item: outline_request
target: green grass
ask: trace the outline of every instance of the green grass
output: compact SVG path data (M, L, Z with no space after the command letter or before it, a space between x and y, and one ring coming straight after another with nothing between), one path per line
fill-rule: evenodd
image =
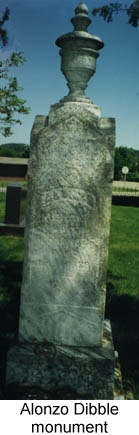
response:
M20 292L22 276L23 254L23 246L24 240L21 238L10 236L2 237L1 235L0 240L0 378L1 382L0 389L0 393L4 386L4 381L6 362L6 356L9 345L13 343L17 336L18 330L19 311L20 301Z
M4 180L0 180L0 188L3 187L1 188L8 186L6 185L10 183L10 181Z
M18 182L16 183L21 183L26 186L27 185L27 181L26 180L22 181L19 181L19 179L17 179L17 182L15 178L12 182L12 178L9 180L0 180L0 187L5 187L8 185L6 184L14 183Z
M5 216L5 201L2 201L2 204L0 200L0 224L4 222Z
M111 228L109 250L108 278L114 286L117 295L123 294L127 294L139 298L139 209L137 208L121 206L112 206Z
M113 186L113 192L128 192L137 193L139 190L136 188L134 188L130 187L132 188L124 186L123 187Z
M3 223L4 222L5 214L6 197L6 192L2 191L0 191L0 223Z
M118 350L122 369L123 378L130 380L133 386L134 395L136 399L139 399L139 209L130 207L113 206L112 211L111 228L109 250L109 258L107 282L107 293L106 316L111 319L114 341L114 347Z
M0 339L3 343L8 344L7 339L12 339L17 334L18 314L20 296L20 292L22 275L23 251L23 239L21 238L10 236L0 237Z
M113 206L112 210L111 229L109 251L109 259L107 281L107 294L106 315L111 321L115 348L119 353L119 357L122 369L122 377L132 382L135 398L139 400L139 209L130 207ZM5 365L5 358L7 347L17 338L20 298L20 292L22 276L23 253L24 247L23 238L10 236L0 237L0 345L1 369L3 373Z

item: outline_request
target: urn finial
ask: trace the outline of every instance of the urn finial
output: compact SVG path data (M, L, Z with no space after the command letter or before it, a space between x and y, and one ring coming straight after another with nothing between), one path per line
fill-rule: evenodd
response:
M69 88L69 93L67 97L64 97L64 101L76 101L91 102L89 98L86 97L84 93L88 82L91 77L95 72L96 68L96 60L99 55L98 51L104 46L102 40L98 37L88 32L88 26L90 25L91 21L88 15L88 8L84 3L80 3L75 9L75 16L71 20L74 27L73 32L68 33L61 36L56 40L56 45L61 48L60 52L61 58L61 71L65 76L67 80L67 84Z
M71 21L74 26L74 31L80 30L85 31L87 31L88 26L91 24L91 21L89 17L88 16L89 11L87 7L84 3L80 3L75 9L75 17L72 18Z
M87 4L80 2L82 3L78 3L80 4L75 8L75 14L77 14L88 15L89 11L87 6L85 5Z

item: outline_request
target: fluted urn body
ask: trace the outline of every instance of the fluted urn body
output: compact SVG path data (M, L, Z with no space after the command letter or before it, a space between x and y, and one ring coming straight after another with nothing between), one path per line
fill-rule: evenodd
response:
M91 77L95 72L96 68L96 60L99 55L98 51L104 46L102 40L98 37L87 32L87 28L91 21L88 16L88 9L85 4L81 3L75 10L75 17L70 20L74 26L74 31L61 36L56 40L56 45L61 47L60 53L61 57L61 71L65 76L67 80L67 84L70 90L68 96L64 98L64 100L73 101L83 101L90 100L85 96L84 92L87 86L88 82Z

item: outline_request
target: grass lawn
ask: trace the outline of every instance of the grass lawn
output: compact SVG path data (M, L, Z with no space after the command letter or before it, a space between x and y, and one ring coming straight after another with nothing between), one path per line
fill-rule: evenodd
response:
M16 336L17 332L18 317L18 313L20 297L20 291L22 275L23 253L23 245L24 241L23 238L12 236L7 236L5 237L0 237L0 340L4 346L5 345Z
M122 369L123 378L130 380L134 389L135 398L139 400L139 209L130 207L112 206L112 212L108 270L107 283L107 292L106 317L111 319L115 349L118 350ZM17 335L20 298L20 291L22 275L23 251L23 239L13 236L0 237L0 342L1 372L3 373L5 365L5 352L9 344L13 342Z
M109 258L107 282L107 293L106 316L111 319L114 341L115 349L118 350L121 364L123 377L130 380L133 386L135 397L139 399L139 209L131 207L113 206L112 211L111 227L109 251Z
M23 253L23 246L24 240L21 238L10 236L2 237L1 235L0 240L0 400L1 398L1 392L4 386L4 381L6 362L6 355L8 347L16 339L18 330L19 309L20 303L20 292L22 275Z
M4 186L1 186L0 189L0 223L3 223L4 221L5 216L5 212L6 196L6 191L2 189L4 189Z
M11 181L4 180L0 180L0 188L3 188L7 186L7 184L11 183L9 182Z
M11 178L10 180L0 180L0 188L7 187L8 184L14 183L18 182L16 183L20 183L26 186L27 185L27 181L26 180L22 181L21 179L21 182L18 178L18 180L14 179L13 182Z
M112 206L111 229L110 238L109 253L108 278L114 286L116 294L119 295L123 294L132 296L139 298L139 209L137 208L121 206Z

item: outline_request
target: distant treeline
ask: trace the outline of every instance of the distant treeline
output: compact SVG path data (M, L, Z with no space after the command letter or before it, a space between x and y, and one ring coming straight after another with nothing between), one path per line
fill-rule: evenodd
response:
M22 143L7 143L9 144L4 144L0 145L0 156L7 157L19 157L28 158L29 156L29 152L30 148L29 145Z
M130 181L138 181L139 183L139 151L132 148L129 148L121 146L115 148L115 161L114 178L115 180L119 180L123 178L122 169L123 166L127 166L129 168L129 172L127 176L127 180ZM7 143L9 144L4 144L0 145L0 156L11 157L21 157L28 158L29 156L29 152L30 148L29 145L22 143Z

